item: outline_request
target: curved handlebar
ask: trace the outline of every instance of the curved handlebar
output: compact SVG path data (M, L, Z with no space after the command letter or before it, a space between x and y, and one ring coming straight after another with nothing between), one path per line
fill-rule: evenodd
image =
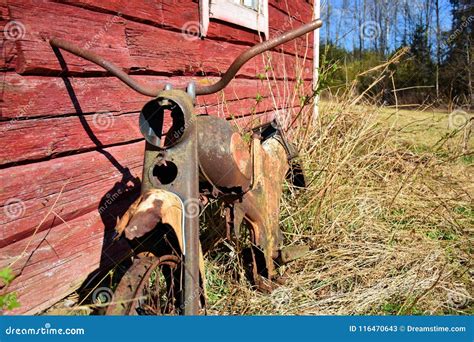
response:
M215 93L223 89L232 80L243 65L252 58L259 54L299 37L321 27L323 22L319 19L316 20L292 30L286 32L281 35L258 44L240 54L234 61L219 81L209 86L196 86L196 95L206 95ZM96 64L108 71L134 90L144 95L152 97L156 97L163 87L156 88L141 84L132 78L119 67L96 54L92 52L77 46L65 40L53 37L49 41L51 46L62 49Z

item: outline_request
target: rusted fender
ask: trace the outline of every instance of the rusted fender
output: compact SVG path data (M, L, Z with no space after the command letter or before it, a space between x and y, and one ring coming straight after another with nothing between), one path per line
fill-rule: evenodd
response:
M118 237L124 235L126 239L131 240L142 237L155 228L159 229L158 223L166 224L171 226L176 235L181 253L184 251L183 232L184 227L182 226L183 218L183 211L182 202L177 194L161 189L151 189L137 199L117 223L115 229L117 233ZM199 266L201 274L201 278L205 285L204 261L201 247L199 243Z
M253 142L254 170L254 183L252 189L245 194L241 202L235 204L236 216L238 221L244 218L252 227L254 234L254 243L262 248L264 253L269 276L270 280L275 273L273 260L277 257L283 241L283 237L279 225L280 201L283 191L282 184L289 167L287 160L287 155L283 146L277 139L271 138L261 143L257 137ZM238 227L240 222L235 222Z

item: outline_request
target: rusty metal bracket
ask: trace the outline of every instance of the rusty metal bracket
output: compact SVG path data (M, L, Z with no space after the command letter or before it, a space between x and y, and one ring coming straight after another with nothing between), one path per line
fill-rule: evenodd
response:
M154 188L163 189L177 194L183 203L184 231L184 289L185 315L198 315L200 297L196 293L200 293L199 274L199 184L198 143L195 119L193 115L193 98L187 93L180 90L164 90L158 94L157 98L147 103L140 114L140 127L147 141L146 145L142 187L142 194ZM164 134L164 124L166 111L171 115L173 125Z

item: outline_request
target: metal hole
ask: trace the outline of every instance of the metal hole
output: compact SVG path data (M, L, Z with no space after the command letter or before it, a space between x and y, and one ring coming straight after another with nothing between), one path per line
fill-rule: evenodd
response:
M178 170L177 165L170 161L166 161L166 162L161 163L154 166L152 174L159 183L164 185L172 183L176 178L178 173Z

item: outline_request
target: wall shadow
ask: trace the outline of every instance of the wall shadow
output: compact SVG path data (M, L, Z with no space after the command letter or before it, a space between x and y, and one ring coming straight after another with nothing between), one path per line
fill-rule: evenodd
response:
M118 218L122 217L131 204L137 199L140 193L141 181L138 177L133 176L129 168L124 166L108 151L104 149L104 145L101 142L94 134L90 126L85 117L71 82L68 76L69 72L65 61L59 49L53 46L53 50L60 64L62 70L60 76L64 83L69 96L83 128L96 147L96 151L100 153L110 161L111 166L121 173L121 180L116 182L101 198L97 210L104 226L104 233L103 237L100 264L98 268L88 276L78 291L81 297L81 302L92 302L92 296L94 289L106 287L120 279L131 264L131 257L133 253L128 243L123 239L114 240L115 236L115 226ZM108 271L115 270L110 274Z

